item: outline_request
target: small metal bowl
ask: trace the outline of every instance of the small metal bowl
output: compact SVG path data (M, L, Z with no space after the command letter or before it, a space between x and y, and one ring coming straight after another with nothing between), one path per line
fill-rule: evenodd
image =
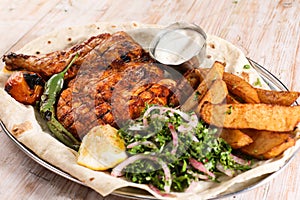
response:
M182 64L187 62L191 62L194 67L198 68L204 58L206 54L206 39L207 37L204 31L197 25L183 22L177 22L167 27L158 33L154 38L150 44L149 50L150 56L159 62L163 64L174 66L178 66Z

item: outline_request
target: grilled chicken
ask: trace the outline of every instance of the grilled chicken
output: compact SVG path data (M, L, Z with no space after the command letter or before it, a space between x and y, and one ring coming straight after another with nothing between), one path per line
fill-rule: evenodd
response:
M176 81L164 78L164 72L159 65L153 62L147 52L128 35L124 32L119 32L112 34L104 34L94 37L79 45L75 46L69 50L50 53L39 57L11 53L4 56L3 60L8 70L24 69L36 72L40 74L46 79L52 75L63 70L75 54L79 52L79 58L75 62L68 72L68 83L66 87L62 92L58 100L56 113L58 119L64 126L67 129L77 137L81 138L92 128L100 124L109 124L115 127L120 127L126 120L139 117L147 104L171 105L175 106L178 102L174 96L176 85Z
M5 68L10 71L17 70L25 70L38 73L44 78L47 79L54 74L61 72L71 60L77 52L80 55L76 62L73 66L68 72L68 76L73 78L77 71L76 65L77 67L84 59L84 58L90 51L103 42L110 38L110 34L100 34L100 35L92 37L86 41L80 44L78 44L66 51L57 51L46 54L40 56L19 54L13 53L13 52L3 56L3 62L5 62Z

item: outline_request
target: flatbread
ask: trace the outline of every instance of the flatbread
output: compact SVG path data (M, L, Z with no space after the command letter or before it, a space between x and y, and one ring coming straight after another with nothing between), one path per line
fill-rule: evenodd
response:
M111 177L109 173L94 171L79 165L76 162L77 152L70 149L52 137L44 126L37 121L33 107L20 104L8 95L3 88L9 74L2 72L0 74L0 118L8 129L17 139L41 158L67 173L73 176L105 197L120 188L129 187L138 188L147 191L156 198L163 199L204 199L211 198L244 189L251 184L264 178L269 174L279 170L293 155L300 145L299 140L295 146L285 151L283 155L275 159L258 162L256 167L233 178L225 177L221 177L222 182L220 183L201 181L193 189L188 192L182 193L171 193L173 196L167 197L161 196L152 190L146 185L132 183L120 178ZM48 35L42 36L29 43L19 50L18 53L29 54L34 54L38 53L43 54L57 50L65 49L94 35L106 32L112 33L121 30L128 32L134 39L147 49L149 42L157 32L159 27L155 25L145 25L134 22L123 24L99 23L82 27L72 27L50 33ZM204 67L210 67L215 60L226 63L226 71L239 75L247 74L249 82L253 83L260 79L264 89L268 87L260 78L257 72L253 69L244 69L244 65L249 64L243 52L228 42L216 36L207 35L207 56L201 66ZM139 196L139 192L134 190L133 194Z

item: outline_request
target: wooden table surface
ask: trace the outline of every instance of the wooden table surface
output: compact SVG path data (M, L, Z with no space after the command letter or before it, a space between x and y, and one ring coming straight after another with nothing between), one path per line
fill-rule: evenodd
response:
M0 0L0 55L18 49L31 40L52 30L77 25L89 24L102 21L121 22L135 21L143 23L154 23L166 25L176 21L182 21L193 22L201 26L206 32L223 38L238 46L248 56L268 69L281 80L290 89L300 91L299 79L300 75L300 0L279 0L269 1L253 0L249 1L243 0L222 0L217 1L205 0L155 0L132 0L128 1L122 0L50 0ZM0 199L100 199L107 199L111 200L120 199L120 197L110 196L104 198L92 190L88 188L72 182L53 173L36 163L28 157L1 131L0 136L1 155L0 160ZM300 164L300 153L279 175L263 186L225 199L271 199L299 199L300 193Z

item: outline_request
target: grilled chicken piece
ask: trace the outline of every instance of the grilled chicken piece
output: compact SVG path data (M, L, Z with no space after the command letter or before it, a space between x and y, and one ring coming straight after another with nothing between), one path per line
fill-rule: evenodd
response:
M86 78L89 76L76 77L75 82L70 83L70 87L63 91L57 105L57 116L60 122L69 130L73 133L76 133L79 138L81 138L93 127L99 124L109 124L115 127L121 127L124 122L129 119L133 119L139 117L147 104L168 105L170 96L172 95L172 86L157 83L163 78L162 70L153 64L147 63L128 63L124 71L117 71L111 72L109 76L105 77L106 73L98 72L99 77ZM105 78L101 77L103 74Z
M75 55L77 53L79 53L79 57L76 61L72 68L68 72L68 76L74 76L76 73L76 66L80 64L84 59L84 58L90 51L110 37L110 34L100 34L100 35L92 37L86 41L80 44L74 46L68 50L64 51L57 51L46 54L40 56L19 54L13 53L13 52L3 56L3 62L5 62L5 68L10 71L19 70L24 70L39 73L43 78L47 79L54 74L61 72L67 65Z
M93 127L100 124L109 124L115 127L121 126L124 121L133 118L139 117L147 103L152 104L168 105L170 96L172 95L173 85L169 84L158 84L159 81L164 78L163 70L151 60L150 56L143 50L143 48L124 32L119 32L112 35L103 42L97 46L84 57L84 61L80 63L76 77L70 81L67 87L62 93L58 101L57 108L57 116L59 121L71 132L78 137L81 138Z
M5 68L10 71L17 70L23 70L35 72L41 75L46 80L54 74L61 72L68 64L74 56L78 53L79 57L68 71L65 77L67 79L71 79L75 77L78 71L82 64L86 65L90 62L94 62L94 59L98 59L100 57L107 51L111 52L111 58L107 58L106 60L100 59L99 62L105 62L97 65L102 66L108 66L115 58L115 56L121 56L120 60L127 62L131 60L142 59L142 56L145 56L145 52L138 44L134 43L130 43L132 40L130 36L124 32L118 32L113 35L106 33L95 36L80 44L76 45L65 51L57 51L40 56L11 53L3 56L3 62L5 62ZM126 55L125 49L126 47L131 48L130 54ZM113 45L117 45L115 44L120 43L119 48L115 50ZM144 60L148 60L151 58L147 55ZM98 50L93 51L96 47ZM112 52L111 48L113 48L114 50ZM89 56L86 58L87 54Z
M115 127L120 127L127 120L139 117L147 104L172 105L176 106L178 102L174 96L176 89L176 81L164 78L164 71L150 57L148 53L127 34L124 32L119 32L112 34L104 34L94 37L79 45L76 45L69 50L50 53L43 56L30 56L12 53L3 57L7 70L25 69L39 73L46 79L52 75L63 70L76 53L79 53L79 57L75 62L68 72L68 81L58 100L56 112L58 120L62 123L64 127L77 137L81 138L92 128L100 124L109 124Z

